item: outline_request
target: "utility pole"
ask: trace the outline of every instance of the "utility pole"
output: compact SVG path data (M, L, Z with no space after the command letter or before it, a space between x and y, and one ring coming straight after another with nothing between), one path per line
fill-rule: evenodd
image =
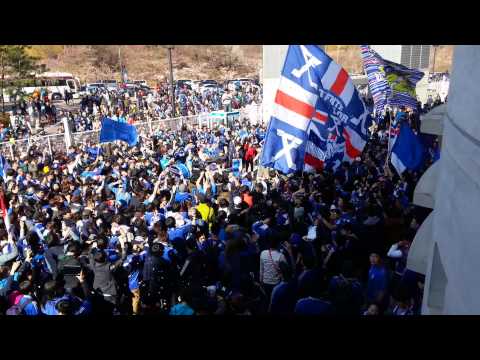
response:
M1 79L1 90L2 108L2 113L5 113L4 94L4 76L5 71L4 56L4 52L2 51L0 52L1 60L1 72L2 70Z
M435 71L435 66L436 56L436 52L438 45L432 45L434 49L433 60L432 72L434 75Z
M119 46L118 49L119 64L120 68L121 82L121 86L123 83L123 69L121 59L121 46Z
M171 99L172 103L172 117L175 117L175 90L173 74L172 55L172 51L175 47L172 45L167 45L168 53L169 64L170 78Z

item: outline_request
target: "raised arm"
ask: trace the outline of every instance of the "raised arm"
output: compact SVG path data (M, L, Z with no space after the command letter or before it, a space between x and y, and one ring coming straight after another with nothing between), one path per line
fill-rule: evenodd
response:
M152 193L147 200L149 202L147 203L152 203L155 199L157 192L161 182L160 175L154 186L153 192Z
M204 171L202 171L199 177L196 182L196 185L197 189L200 188L205 174Z
M15 259L18 255L18 249L13 237L12 230L13 232L13 230L12 226L9 230L8 235L8 243L13 246L12 247L12 251L9 253L0 255L0 263L4 263L3 264Z
M103 190L105 186L105 180L106 182L105 176L102 176L102 181L100 187L94 192L97 194L101 194L101 193Z

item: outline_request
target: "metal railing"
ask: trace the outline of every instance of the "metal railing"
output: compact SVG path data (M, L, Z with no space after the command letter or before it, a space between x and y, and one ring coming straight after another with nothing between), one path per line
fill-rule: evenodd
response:
M0 154L9 159L18 158L22 153L26 153L31 146L34 145L43 152L47 152L52 155L55 153L64 153L67 149L65 139L65 135L62 131L62 133L32 137L10 141L0 143ZM167 119L159 119L153 120L150 118L145 121L135 123L134 125L137 129L138 135L146 137L150 136L160 130L170 130L179 131L184 125L191 126L209 126L209 113L205 113L195 115L178 117ZM71 134L73 144L86 144L84 143L97 144L99 141L100 129L87 131L77 132ZM249 107L240 109L240 120L256 118L256 123L260 122L262 115L261 105L253 105Z

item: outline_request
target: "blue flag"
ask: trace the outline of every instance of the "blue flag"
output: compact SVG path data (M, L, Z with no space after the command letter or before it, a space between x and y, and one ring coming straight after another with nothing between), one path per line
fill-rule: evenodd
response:
M393 106L405 106L416 110L417 106L417 102L415 89L417 82L423 78L424 73L416 69L411 69L405 66L384 59L367 45L361 45L361 52L365 71L367 75L369 84L369 88L373 98L376 117L383 116L384 109L387 104Z
M391 162L400 176L406 169L413 170L418 170L423 165L425 158L425 150L420 138L415 134L407 123L403 122L400 126L400 132L393 146L391 156Z
M3 155L0 155L0 176L4 179L6 178L6 174L7 170L11 168L7 160Z
M186 165L180 162L177 162L175 166L183 176L184 178L188 179L192 176L191 175L190 171Z
M368 138L368 130L371 120L367 109L347 72L333 60L317 45L291 45L288 50L274 102L272 115L269 123L261 158L261 166L277 169L286 174L298 171L311 171L320 170L330 165L337 166L343 161L351 161L361 154Z
M235 177L240 177L241 163L241 159L233 159L232 162L232 172Z
M102 126L100 134L100 142L110 142L120 140L127 142L131 146L135 146L138 142L138 137L136 127L132 125L125 123L118 122L108 118L104 118L102 122Z

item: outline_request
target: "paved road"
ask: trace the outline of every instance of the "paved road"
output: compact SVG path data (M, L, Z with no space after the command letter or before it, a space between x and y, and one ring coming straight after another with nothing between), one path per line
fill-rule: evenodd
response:
M57 110L68 111L72 111L79 110L80 100L78 99L76 99L72 101L71 100L70 105L66 105L65 102L66 101L61 100L55 101L53 102L57 109Z
M69 105L66 104L65 101L61 100L55 101L53 102L57 109L57 111L74 111L79 110L79 106L80 102L78 99L74 99L76 100L71 101ZM54 125L49 125L44 128L45 132L46 135L55 134L60 132L64 132L63 125L60 121Z

